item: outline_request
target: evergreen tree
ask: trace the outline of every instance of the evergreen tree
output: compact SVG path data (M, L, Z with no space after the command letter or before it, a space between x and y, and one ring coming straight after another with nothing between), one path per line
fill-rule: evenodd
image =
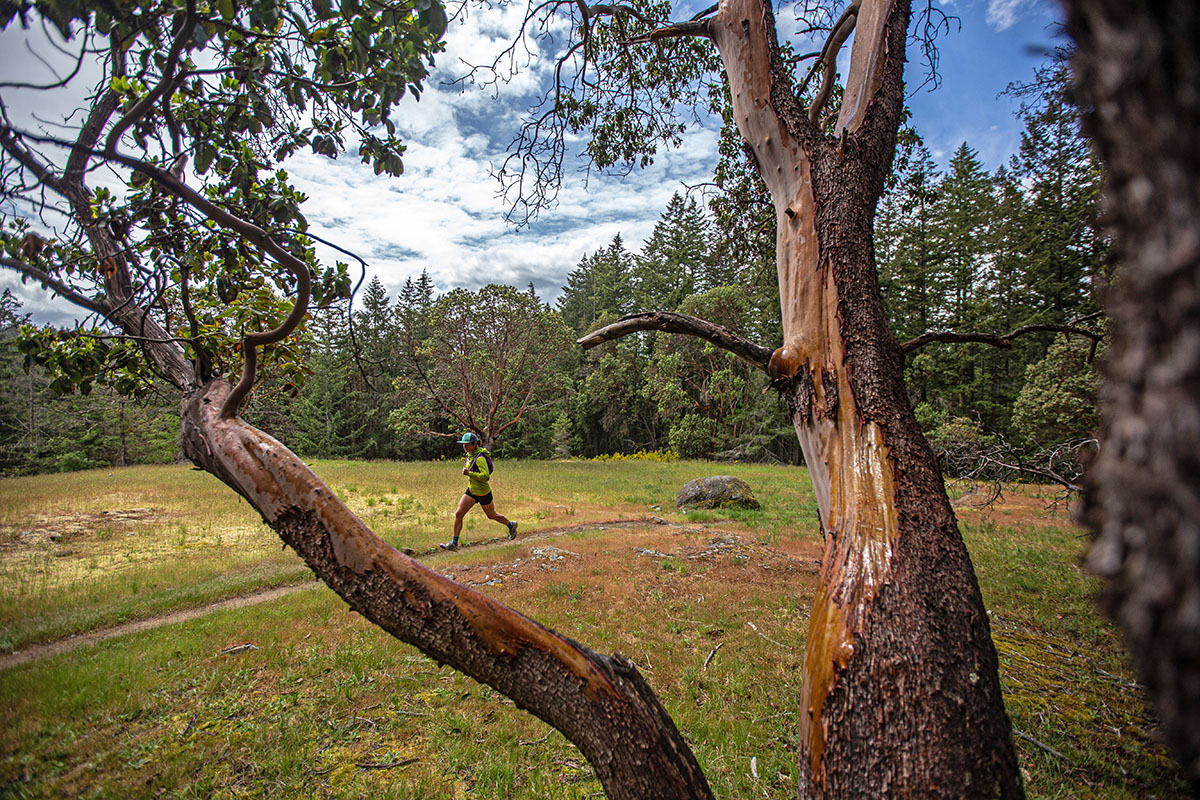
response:
M344 399L346 409L359 418L357 443L345 442L347 448L358 453L359 458L378 459L395 457L394 436L389 423L389 413L396 406L390 384L401 368L402 351L397 312L378 277L372 277L363 295L360 309L354 313L357 364L339 363L330 366L348 379L347 387L352 393Z
M781 438L792 438L795 434L780 413L774 398L763 394L766 378L760 371L729 353L703 341L689 337L659 337L648 373L647 392L655 401L660 419L672 449L687 457L760 458ZM702 318L743 334L750 320L757 312L745 287L723 286L685 299L679 308L682 313Z
M988 299L985 277L985 267L990 258L991 226L996 212L991 178L983 168L975 151L964 141L956 151L949 164L949 170L939 185L936 213L939 244L940 263L944 276L945 304L948 315L948 325L953 329L974 329L981 317L979 306Z
M568 276L568 285L564 286L558 304L563 319L578 335L587 332L604 314L621 315L632 310L633 300L631 279L634 267L634 257L625 247L622 237L617 233L608 247L584 257Z
M1013 430L1020 442L1034 448L1046 448L1065 442L1096 436L1101 428L1097 402L1100 379L1099 372L1090 358L1092 347L1088 340L1058 335L1051 345L1044 358L1028 367L1025 382L1015 402L1013 412Z
M939 251L936 212L938 203L940 175L927 148L918 146L899 174L892 189L881 199L876 226L876 250L881 292L893 330L902 341L946 324L942 267L942 255ZM909 358L906 367L906 378L914 405L932 401L931 391L938 369L937 361L926 352L918 352Z
M986 326L992 301L988 267L993 257L993 230L996 204L991 176L983 169L975 151L964 141L951 158L948 171L938 184L934 223L940 295L935 302L942 310L940 328L956 331L997 330ZM993 355L989 346L974 344L955 346L937 346L921 356L937 361L926 372L925 394L936 396L938 403L958 415L966 415L993 427L997 422L997 408L991 403Z
M1018 154L1013 157L1012 170L1028 187L1028 213L1024 221L1026 262L1024 284L1032 314L1038 321L1057 322L1069 320L1098 307L1092 290L1102 279L1106 243L1096 226L1098 202L1103 183L1102 170L1089 142L1080 132L1078 111L1069 98L1069 73L1064 63L1053 62L1036 70L1036 84L1041 89L1034 102L1023 109L1022 117L1026 125Z
M713 263L709 253L708 222L694 200L686 200L677 192L672 197L650 236L645 243L637 263L635 286L637 311L675 311L686 297L709 288L711 281L721 279L713 270Z
M357 374L346 333L346 304L337 302L314 316L308 330L310 342L306 348L307 358L312 374L305 382L292 407L292 415L296 429L294 450L305 457L324 458L363 458L369 448L366 432L370 420L362 412L371 405L372 395L352 387Z

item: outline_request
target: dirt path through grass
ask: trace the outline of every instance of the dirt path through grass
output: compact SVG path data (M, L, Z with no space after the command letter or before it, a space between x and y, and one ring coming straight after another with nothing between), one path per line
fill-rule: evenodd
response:
M20 651L0 654L0 670L4 670L37 660L71 651L116 637L137 633L191 620L223 609L235 609L272 601L319 584L316 580L308 580L301 583L286 585L229 598L202 606L178 610L170 613L77 634L61 639L31 645ZM630 518L569 525L541 530L519 537L518 542L556 537L584 530L654 524L679 525L651 517L647 518ZM506 537L465 543L459 550L473 551L492 549L511 543ZM441 553L436 548L409 554L418 559Z

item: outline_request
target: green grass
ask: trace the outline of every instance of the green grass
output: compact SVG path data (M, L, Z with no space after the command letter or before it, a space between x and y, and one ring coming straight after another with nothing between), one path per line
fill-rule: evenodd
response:
M317 584L272 601L119 638L0 672L0 797L211 797L584 798L600 796L600 785L574 746L495 692L429 660L366 623L326 588ZM821 542L806 471L784 467L619 461L500 464L495 483L498 510L520 521L523 534L567 528L552 536L428 556L428 562L601 652L620 652L636 662L691 743L719 798L795 797L796 700ZM1031 798L1181 798L1187 796L1171 762L1153 740L1153 723L1111 625L1092 608L1095 581L1078 568L1086 543L1060 512L1049 511L1035 491L1021 490L988 513L960 508L960 522L989 607L1005 696ZM197 603L304 575L303 567L227 488L197 472L171 466L0 481L0 532L43 520L86 520L91 527L49 545L43 560L15 558L32 546L5 539L0 574L4 636L32 640ZM446 538L461 483L455 462L395 464L328 462L316 468L387 541L424 551ZM674 493L689 478L725 472L748 481L764 506L759 511L675 513ZM651 515L682 525L569 526ZM476 510L468 541L504 536ZM124 523L103 512L154 508L146 518ZM248 641L257 647L225 655L222 650ZM714 550L717 532L736 534Z

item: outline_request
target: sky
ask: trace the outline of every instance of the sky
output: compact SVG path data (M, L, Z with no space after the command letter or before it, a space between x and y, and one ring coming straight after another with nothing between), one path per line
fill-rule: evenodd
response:
M310 154L293 157L285 166L297 187L309 196L304 211L314 233L358 254L368 263L367 277L378 276L392 297L407 279L427 269L438 291L500 282L523 288L532 283L543 300L553 301L582 257L608 245L617 233L634 252L651 233L672 194L709 181L717 159L717 123L708 120L690 128L680 149L660 153L651 167L623 176L583 175L581 161L570 161L557 204L529 225L518 229L504 221L505 207L490 172L499 163L549 59L534 60L499 88L451 83L465 73L464 64L484 63L507 44L524 4L511 4L499 10L478 11L451 25L446 34L447 51L437 56L437 68L418 102L404 100L393 118L408 146L402 177L379 177L349 153L334 161ZM1009 82L1030 79L1034 67L1055 44L1054 26L1061 11L1052 0L947 0L941 8L958 18L939 40L941 84L936 91L918 90L908 98L915 126L942 167L961 143L967 142L990 171L1006 163L1019 146L1022 124L1014 117L1015 102L999 95ZM11 287L37 321L67 324L76 314L63 300L51 301L7 272L1 272L0 288ZM12 41L12 31L0 35L0 77L24 76L42 68ZM925 76L918 52L910 51L906 79L914 88ZM326 248L319 257L330 262L345 258ZM690 16L694 9L684 6L676 17ZM791 17L781 12L778 16L781 29ZM19 105L6 91L6 103Z

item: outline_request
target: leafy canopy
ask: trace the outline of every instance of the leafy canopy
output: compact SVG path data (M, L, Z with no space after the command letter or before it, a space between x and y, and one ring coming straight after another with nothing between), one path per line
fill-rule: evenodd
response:
M295 2L280 0L108 0L104 2L0 0L0 26L51 27L64 41L28 32L31 47L71 52L76 68L56 83L4 85L5 96L35 91L46 108L54 108L61 95L79 97L76 82L91 85L80 108L63 108L64 125L48 136L12 118L4 97L0 165L5 175L2 202L16 212L5 222L0 243L5 264L67 296L95 301L101 315L119 305L141 308L172 336L179 337L194 359L218 371L232 367L241 333L273 328L291 311L297 273L244 231L253 225L310 270L313 301L321 305L350 293L346 265L319 269L302 207L305 197L291 186L281 163L301 149L334 158L350 147L379 174L400 175L404 150L391 117L406 94L418 98L447 24L444 8L437 0L362 0ZM44 355L57 349L104 351L94 343L109 330L100 320L87 347L83 339L42 332L30 352ZM83 388L108 358L79 355L59 377L62 390ZM171 173L196 192L193 200L153 176ZM274 345L275 358L294 365L293 340Z

